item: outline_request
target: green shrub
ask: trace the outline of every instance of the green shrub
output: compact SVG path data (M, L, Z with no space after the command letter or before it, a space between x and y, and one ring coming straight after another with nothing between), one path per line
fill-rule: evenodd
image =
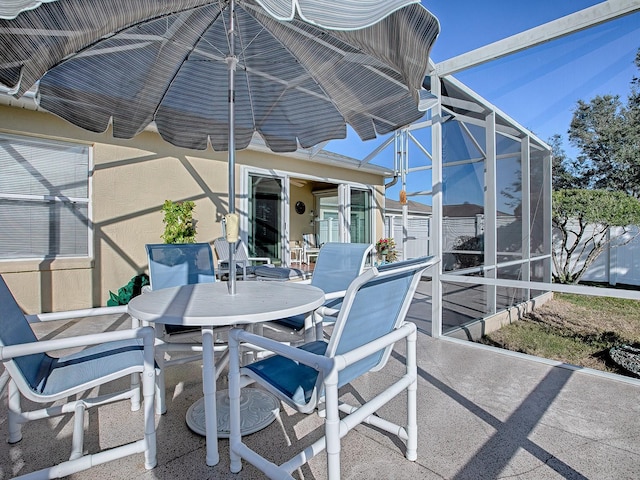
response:
M190 243L195 243L196 230L193 218L193 211L196 204L192 201L174 202L166 199L162 208L164 215L163 221L165 228L163 235L161 237L165 243L169 244Z

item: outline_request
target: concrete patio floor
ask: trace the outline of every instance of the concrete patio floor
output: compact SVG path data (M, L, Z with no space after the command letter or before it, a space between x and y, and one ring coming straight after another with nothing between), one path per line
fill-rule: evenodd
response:
M418 461L410 462L405 459L403 445L382 432L367 426L359 426L342 440L342 478L347 479L561 479L640 479L640 382L625 381L563 368L465 343L434 339L428 336L422 310L428 304L417 294L409 317L418 323L421 331L418 341L418 414L419 430ZM261 479L263 475L247 463L238 475L229 473L228 440L220 439L220 463L214 467L205 466L205 438L191 432L185 422L185 412L202 394L201 365L194 363L171 368L167 371L168 413L156 417L158 440L158 466L149 472L144 469L142 454L98 466L69 478L78 479ZM72 418L65 416L54 420L32 422L23 428L24 438L14 446L0 441L0 478L11 478L64 460L69 453ZM247 437L247 443L277 463L293 455L301 437L308 434L314 439L321 434L322 423L316 415L304 416L282 408L279 419L263 430ZM86 415L87 429L85 447L91 451L124 442L138 435L142 425L142 412L130 412L128 402L101 407ZM37 335L47 338L80 334L91 330L124 328L130 323L124 316L36 326ZM387 378L402 374L403 352L401 348L394 352L386 369L378 376L371 375L342 390L342 397L351 401L369 397ZM322 453L294 474L298 479L325 479L325 457ZM400 421L404 411L404 400L400 397L384 408L384 412ZM0 436L7 437L6 390L0 408ZM221 378L217 388L224 388L227 381Z

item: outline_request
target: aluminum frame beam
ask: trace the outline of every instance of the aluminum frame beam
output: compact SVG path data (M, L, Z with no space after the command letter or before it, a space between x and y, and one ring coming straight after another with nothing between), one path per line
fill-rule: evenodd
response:
M437 75L441 77L454 74L467 69L550 41L618 18L640 10L640 0L608 0L601 3L498 41L438 63L435 67Z

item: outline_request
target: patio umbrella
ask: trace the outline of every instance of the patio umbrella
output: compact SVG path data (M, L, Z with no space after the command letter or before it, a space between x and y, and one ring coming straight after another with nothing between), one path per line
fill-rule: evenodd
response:
M154 122L162 138L178 147L229 151L229 213L235 213L235 150L246 148L256 132L273 152L289 152L346 136L347 123L365 140L389 133L421 118L435 98L421 87L428 67L430 49L439 32L438 20L416 0L93 0L89 2L78 0L9 0L0 9L0 81L12 95L20 96L38 82L37 98L41 107L87 130L104 133L111 125L113 137L132 138ZM230 289L235 292L235 275L230 275Z

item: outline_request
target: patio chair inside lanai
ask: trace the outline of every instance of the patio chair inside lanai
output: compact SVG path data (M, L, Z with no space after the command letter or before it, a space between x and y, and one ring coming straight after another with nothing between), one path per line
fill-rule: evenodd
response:
M154 332L151 326L48 340L39 340L2 277L0 275L0 356L8 379L8 442L13 444L23 440L22 426L30 421L57 418L54 431L67 421L62 416L74 414L70 459L64 461L56 460L53 466L25 474L32 478L61 478L105 462L138 453L144 453L146 469L156 466L156 435L154 413L155 377L154 366ZM85 410L128 399L133 411L144 408L144 420L139 425L140 434L137 440L88 454L84 443ZM126 306L87 309L29 316L38 321L73 319L126 313ZM123 430L137 429L138 419L120 418ZM110 386L127 377L128 387L115 392ZM4 472L10 476L21 473L21 469L29 467L29 463ZM99 415L95 414L96 422L89 422L89 426L96 427ZM31 410L23 410L22 398L30 400L23 405ZM142 400L140 394L140 376L142 380ZM57 352L55 357L47 352Z
M185 244L146 244L148 258L150 283L151 290L198 283L210 283L216 281L211 246L207 243L189 243ZM165 368L175 365L195 361L201 361L202 357L201 331L200 327L192 327L159 324L155 325L157 339L156 344L156 358L160 371L157 379L159 392L156 408L158 413L166 413L164 372ZM226 352L228 346L225 341L216 346L216 350ZM228 357L225 352L219 362L221 366L227 365ZM226 332L227 328L220 328L219 333ZM219 377L222 368L217 373Z
M271 265L271 259L268 257L250 257L248 251L246 244L240 238L235 245L235 258L237 273L244 280L255 276L255 267L262 265ZM214 240L214 247L218 261L217 270L218 278L229 274L229 244L225 237L220 237Z
M335 309L339 308L348 287L353 280L363 272L368 258L373 248L373 244L359 243L344 243L333 242L324 244L319 250L316 263L310 280L303 281L319 288L325 293L325 305ZM291 332L304 333L304 341L321 340L323 336L323 322L322 317L310 311L308 314L285 318L269 323L273 328L284 327Z
M237 329L232 329L229 335L230 361L229 373L231 416L231 472L238 472L242 468L241 459L245 459L272 478L290 478L291 473L323 450L327 449L328 479L340 479L340 442L350 429L364 422L398 436L406 445L405 455L408 460L415 461L417 457L417 420L416 401L417 379L416 350L416 325L404 320L423 271L432 264L432 256L417 259L374 267L365 271L349 285L340 310L323 307L319 309L323 316L336 316L335 326L330 340L310 342L296 348ZM324 411L325 435L279 467L242 443L240 432L240 419L241 383L241 376L247 376L291 407L301 413L310 413L317 409ZM338 389L365 374L371 375L384 368L395 342L406 340L406 373L372 399L355 408L339 401ZM407 389L405 425L396 425L377 416L376 411ZM240 368L238 357L239 341L275 352L275 355ZM341 411L347 415L340 417Z

